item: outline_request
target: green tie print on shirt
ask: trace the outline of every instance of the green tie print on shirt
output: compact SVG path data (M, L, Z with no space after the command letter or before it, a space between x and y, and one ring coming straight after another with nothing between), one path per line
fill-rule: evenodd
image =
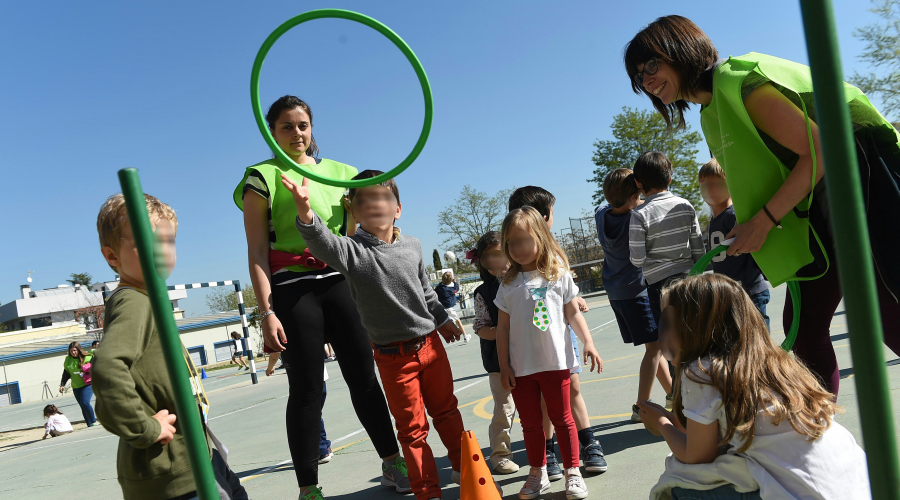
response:
M539 288L530 288L529 290L532 296L536 300L535 304L533 318L533 324L545 332L551 323L551 319L545 303L547 287L541 287Z

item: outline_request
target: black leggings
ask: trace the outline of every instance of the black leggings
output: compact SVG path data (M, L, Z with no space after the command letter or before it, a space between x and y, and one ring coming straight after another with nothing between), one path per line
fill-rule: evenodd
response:
M318 468L324 361L323 348L326 336L334 349L344 379L348 386L356 414L372 441L380 457L388 457L399 452L384 394L376 378L372 348L366 331L363 327L356 306L351 297L349 286L343 276L303 280L273 287L273 310L283 326L287 339L286 350L282 355L288 364L289 396L287 407L287 438L299 486L318 484Z

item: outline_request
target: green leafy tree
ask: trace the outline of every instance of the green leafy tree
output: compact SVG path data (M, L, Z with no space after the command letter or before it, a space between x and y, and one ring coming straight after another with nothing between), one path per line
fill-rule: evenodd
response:
M229 287L219 287L211 290L206 297L206 306L213 312L219 312L230 311L238 309L238 305L237 298L233 289ZM253 287L251 285L242 289L243 298L245 310L250 315L253 309L257 308L257 301Z
M870 97L878 97L881 101L880 111L886 116L896 115L900 108L900 0L873 0L874 8L868 9L879 17L881 22L875 22L854 31L854 36L867 44L858 58L862 61L871 65L872 71L865 74L855 73L850 82L858 87Z
M434 272L436 272L443 268L440 255L437 249L433 249L433 260Z
M438 214L439 233L448 235L444 243L457 253L458 258L463 259L466 251L474 247L480 237L490 230L498 230L507 211L509 197L513 189L501 190L493 196L465 185L453 205L446 208ZM435 251L435 263L437 270L440 261Z
M66 280L73 285L71 286L79 285L87 287L90 287L92 283L92 274L86 273L74 273L70 274L70 279Z
M667 129L665 122L660 114L654 110L636 110L623 106L623 112L615 116L611 126L614 140L599 140L594 143L595 151L592 160L597 167L594 171L594 176L587 181L596 183L598 187L592 198L597 206L605 201L602 188L603 182L609 172L618 168L633 168L634 163L641 154L648 151L658 151L667 155L673 166L673 180L669 188L673 193L686 199L698 210L703 206L696 174L700 166L695 159L698 153L697 144L703 139L699 133L691 130L689 124L682 129Z

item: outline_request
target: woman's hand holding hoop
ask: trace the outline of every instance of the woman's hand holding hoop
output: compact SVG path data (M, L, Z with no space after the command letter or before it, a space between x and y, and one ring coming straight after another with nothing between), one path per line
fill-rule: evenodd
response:
M736 226L726 235L726 239L734 238L734 242L732 243L727 251L727 256L737 256L742 254L755 252L761 249L765 242L769 232L774 226L764 212L760 211L753 218L742 224Z

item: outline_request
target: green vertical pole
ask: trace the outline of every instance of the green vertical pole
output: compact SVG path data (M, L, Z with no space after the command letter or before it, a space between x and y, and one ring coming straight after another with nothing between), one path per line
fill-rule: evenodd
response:
M201 500L220 499L213 472L204 430L200 419L198 407L190 383L190 376L182 351L183 347L177 329L165 282L157 273L153 255L153 234L138 173L133 167L118 171L118 176L124 197L129 220L139 257L144 280L152 307L155 322L160 338L167 369L175 398L177 425L188 448L188 455L198 495Z
M887 373L883 357L883 334L860 179L849 110L845 97L840 57L832 8L830 0L800 0L814 89L817 116L824 159L825 180L830 200L841 200L841 204L831 203L831 211L840 280L843 289L862 428L873 500L900 499L900 472Z

